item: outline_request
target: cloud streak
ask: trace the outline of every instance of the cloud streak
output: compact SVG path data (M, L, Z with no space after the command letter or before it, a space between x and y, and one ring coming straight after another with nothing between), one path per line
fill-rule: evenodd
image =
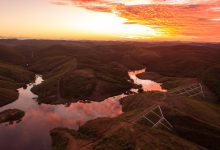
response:
M168 37L175 36L181 36L191 38L195 38L198 40L202 40L206 38L212 39L214 41L220 41L220 32L219 30L220 26L220 22L215 20L220 19L220 0L54 0L53 3L61 4L70 3L73 5L87 9L92 11L101 12L106 12L111 13L128 20L124 24L139 24L149 26L163 33Z

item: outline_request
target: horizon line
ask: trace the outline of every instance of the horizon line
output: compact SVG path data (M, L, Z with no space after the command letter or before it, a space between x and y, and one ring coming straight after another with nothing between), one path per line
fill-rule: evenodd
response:
M179 41L171 40L130 40L132 39L128 40L104 40L104 39L102 40L98 39L100 40L84 39L63 39L53 38L55 39L51 38L24 38L20 37L22 38L14 37L0 37L0 40L14 40L23 41L28 40L26 41L30 40L43 41L67 41L72 42L83 41L87 42L86 41L90 42L94 41L92 42L134 42L145 43L143 42L150 43L157 43L161 42L174 43L179 43L177 42L182 43L220 43L220 41L206 41L208 42L202 41L186 41L182 40L184 41L178 40Z

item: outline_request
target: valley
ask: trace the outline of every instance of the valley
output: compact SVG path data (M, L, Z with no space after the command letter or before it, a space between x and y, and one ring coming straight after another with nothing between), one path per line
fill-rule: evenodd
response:
M219 101L220 95L219 91L220 83L219 77L220 73L220 43L195 43L161 42L150 43L138 42L123 42L71 41L29 40L0 40L0 112L10 109L19 109L26 113L19 122L0 124L0 149L13 149L13 146L20 145L23 150L32 147L43 150L52 149L56 150L85 149L107 150L114 149L118 150L133 149L207 149L219 150L220 137L220 112ZM168 130L161 126L154 127L143 117L137 117L146 110L151 111L151 106L160 106L165 118L172 124L172 131ZM170 91L183 88L187 88L193 84L201 84L204 92L204 96L200 94L192 97L174 94ZM11 146L9 142L17 143ZM136 123L131 121L137 119Z

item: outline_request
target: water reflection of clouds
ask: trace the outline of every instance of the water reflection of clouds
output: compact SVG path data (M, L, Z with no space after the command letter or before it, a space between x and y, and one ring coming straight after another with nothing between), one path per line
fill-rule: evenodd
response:
M143 90L146 91L158 91L165 92L166 90L161 87L161 84L150 80L144 80L140 79L135 75L143 73L147 70L146 69L142 69L140 70L134 71L130 71L129 74L130 78L134 81L134 83L138 85L142 85ZM134 93L135 92L137 91L133 89Z
M31 98L36 97L30 90L33 84L24 89L19 89L19 96L18 100L10 104L0 108L0 111L11 108L17 108L21 109L25 111L25 115L22 119L22 121L18 124L15 123L9 126L5 126L5 124L0 124L0 149L36 149L36 150L40 149L44 150L50 149L51 142L50 139L49 132L52 128L63 126L61 127L75 128L75 129L87 121L93 119L100 117L113 117L117 116L122 113L122 109L120 104L118 100L121 96L117 96L113 98L109 98L105 101L99 102L81 103L83 102L72 103L68 108L63 105L50 105L44 104L38 105L38 103ZM42 81L39 76L36 80L38 84Z
M124 94L112 97L109 98L101 102L93 102L87 103L79 102L70 104L67 108L65 105L52 105L44 104L38 105L38 103L31 98L37 97L30 90L33 85L28 85L27 89L19 89L19 96L18 100L10 104L0 108L0 111L11 108L18 108L25 111L25 115L20 123L7 126L0 124L0 149L34 149L38 150L40 149L45 150L50 149L51 141L49 134L50 130L56 127L65 127L78 129L77 128L81 125L87 121L100 117L115 117L123 113L122 111L122 107L120 104L119 99L126 96ZM162 90L159 84L149 80L142 80L137 78L136 75L145 71L145 69L137 71L129 72L130 77L137 83L141 83L143 86L145 91L152 90ZM36 79L36 83L38 84L42 82L42 79L39 75Z

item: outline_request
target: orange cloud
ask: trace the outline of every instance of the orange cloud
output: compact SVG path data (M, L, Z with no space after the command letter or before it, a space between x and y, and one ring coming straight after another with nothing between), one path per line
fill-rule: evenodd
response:
M146 25L158 30L163 33L168 37L175 36L194 38L198 40L202 40L205 38L211 38L215 41L220 41L220 30L219 32L220 24L219 20L220 16L219 8L220 4L220 0L147 0L143 1L139 0L92 0L64 0L70 2L74 5L93 11L104 12L112 13L120 17L126 18L127 20L126 24L137 24Z

